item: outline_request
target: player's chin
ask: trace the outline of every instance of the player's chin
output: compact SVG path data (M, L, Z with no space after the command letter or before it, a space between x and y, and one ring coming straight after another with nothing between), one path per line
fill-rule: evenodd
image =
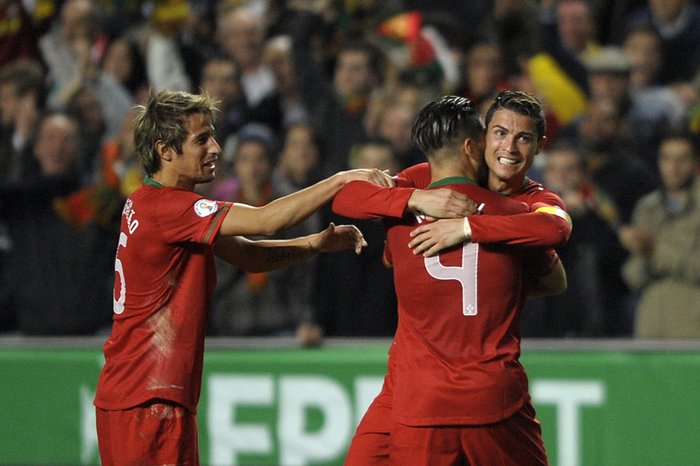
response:
M506 179L514 177L518 175L522 172L523 168L523 164L521 163L513 165L498 163L495 168L495 170L500 177Z
M201 173L199 174L197 183L206 183L210 182L214 180L216 175L214 170L209 170L211 171Z

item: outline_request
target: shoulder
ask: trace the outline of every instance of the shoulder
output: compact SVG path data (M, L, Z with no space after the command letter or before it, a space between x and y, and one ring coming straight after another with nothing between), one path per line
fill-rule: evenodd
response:
M429 164L426 161L409 167L405 169L397 174L397 186L424 188L430 184L431 176L431 172Z
M641 197L635 205L634 212L636 216L643 215L648 215L653 212L663 212L664 206L663 193L659 190L655 190Z
M540 182L528 178L526 185L519 191L511 196L511 198L524 202L530 205L536 204L546 204L565 208L565 204L561 197L557 193L541 184Z

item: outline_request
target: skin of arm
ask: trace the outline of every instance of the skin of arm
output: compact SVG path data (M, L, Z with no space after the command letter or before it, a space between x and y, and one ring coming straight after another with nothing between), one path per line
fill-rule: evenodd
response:
M320 253L329 253L351 248L358 254L367 244L358 228L351 225L344 225L336 226L332 223L325 230L311 235L285 240L250 240L241 236L224 236L217 239L214 248L215 255L247 272L266 272L292 266L302 262Z
M530 298L545 296L556 295L565 292L568 286L567 277L564 267L560 260L557 260L556 264L551 272L542 276L532 277L534 281L527 289L527 297Z
M377 169L359 169L340 172L313 185L273 201L262 207L255 207L234 203L227 214L219 231L219 236L244 235L264 235L269 236L299 224L332 198L344 185L353 180L362 180L380 184L384 186L393 186L393 181L389 175Z

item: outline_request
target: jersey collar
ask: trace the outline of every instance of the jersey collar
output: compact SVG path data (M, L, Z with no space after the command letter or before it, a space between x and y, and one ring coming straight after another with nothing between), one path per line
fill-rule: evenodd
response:
M470 178L456 176L458 177L447 177L432 183L427 188L433 188L447 185L458 184L469 184L478 185L478 183Z
M157 188L161 188L165 187L164 185L154 180L150 177L147 175L146 175L143 180L144 184L148 184L149 185Z

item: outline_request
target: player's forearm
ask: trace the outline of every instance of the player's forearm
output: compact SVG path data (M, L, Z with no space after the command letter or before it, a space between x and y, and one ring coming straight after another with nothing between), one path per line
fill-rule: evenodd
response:
M568 285L566 272L561 262L558 259L553 269L545 275L534 278L533 285L528 289L527 296L529 298L554 295L560 294L566 291Z
M401 218L406 210L410 198L414 191L414 188L406 188L394 187L390 188L363 181L354 181L347 184L340 189L333 199L332 208L335 213L349 218L364 219L376 219L388 217Z
M474 243L499 243L511 245L553 247L561 245L567 242L571 232L571 223L561 216L542 212L533 212L531 213L506 216L494 215L472 216L468 220L471 232L470 241Z
M247 272L266 272L296 265L318 254L319 250L312 245L313 235L308 236L285 240L264 240L254 241L241 237L230 237L218 239L214 250L218 257Z
M259 235L272 236L279 232L297 225L306 219L318 209L329 201L347 181L347 174L339 173L323 180L309 187L277 199L262 207L252 207L239 204L234 204L223 223L219 233L223 236L236 235Z

